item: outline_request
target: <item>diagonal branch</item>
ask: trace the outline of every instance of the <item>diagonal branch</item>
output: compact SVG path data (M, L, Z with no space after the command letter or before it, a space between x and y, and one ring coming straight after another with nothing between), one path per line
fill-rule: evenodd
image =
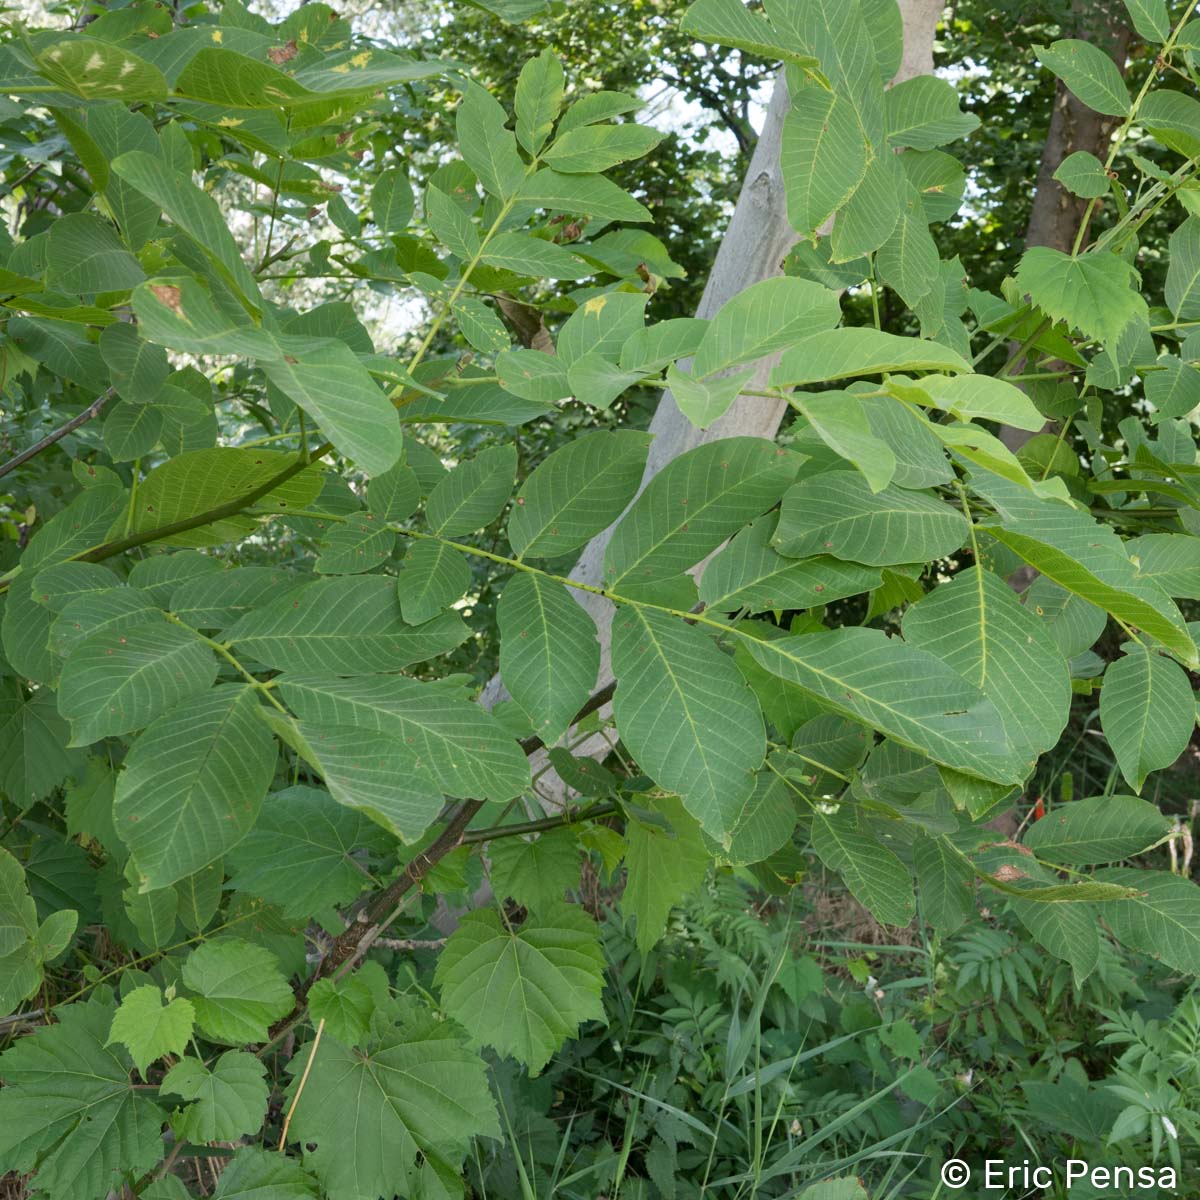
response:
M114 394L114 389L110 387L81 412L31 446L0 466L0 477L7 475L98 415Z

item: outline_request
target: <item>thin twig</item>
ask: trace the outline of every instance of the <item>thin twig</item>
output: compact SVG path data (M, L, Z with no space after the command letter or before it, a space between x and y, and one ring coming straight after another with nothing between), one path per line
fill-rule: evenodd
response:
M11 472L98 415L103 408L114 394L114 389L109 388L80 413L30 447L18 454L0 467L0 478Z
M294 1113L308 1079L323 1032L325 1020L323 1017L318 1024L307 1062L296 1091L285 1117L277 1149L281 1152L286 1148L287 1136Z

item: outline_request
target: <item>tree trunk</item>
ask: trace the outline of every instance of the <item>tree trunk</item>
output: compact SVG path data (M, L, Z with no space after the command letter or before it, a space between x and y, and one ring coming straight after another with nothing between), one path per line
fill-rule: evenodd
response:
M1071 93L1060 80L1056 87L1053 109L1037 177L1033 207L1025 238L1025 247L1044 246L1067 252L1071 250L1089 202L1068 192L1052 177L1060 165L1072 152L1087 151L1104 161L1110 137L1121 119L1096 113ZM1075 0L1076 23L1070 35L1089 41L1110 56L1124 76L1131 34L1119 3L1096 3L1092 0Z

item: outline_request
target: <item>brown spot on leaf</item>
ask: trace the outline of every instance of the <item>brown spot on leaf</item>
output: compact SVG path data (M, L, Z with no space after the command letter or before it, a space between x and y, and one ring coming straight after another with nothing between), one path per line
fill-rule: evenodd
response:
M181 289L174 285L151 285L151 290L157 299L177 314L182 315L181 302Z

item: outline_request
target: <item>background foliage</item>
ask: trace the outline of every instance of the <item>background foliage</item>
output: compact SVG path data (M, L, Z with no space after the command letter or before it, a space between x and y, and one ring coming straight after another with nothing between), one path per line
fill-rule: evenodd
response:
M515 2L347 17L317 2L266 17L232 0L218 6L133 3L10 22L0 43L6 230L0 242L3 480L0 502L0 1002L0 1166L13 1193L59 1197L693 1196L936 1197L941 1160L985 1154L1195 1167L1200 899L1191 879L1200 496L1192 415L1200 401L1197 23L1189 5L957 7L939 29L939 74L897 83L904 11L891 0L557 6ZM791 94L781 150L789 219L800 238L779 275L746 289L708 322L690 315L779 67ZM707 431L740 395L789 406L777 441L724 429L644 481L650 411L665 384L691 424ZM569 577L578 550L615 523L599 585ZM1096 118L1092 149L1054 123L1067 102ZM582 591L609 601L612 629L574 601ZM479 689L497 669L510 698L489 709ZM1034 236L1046 196L1059 216L1048 239ZM604 760L573 754L601 734ZM767 387L747 381L773 355Z

